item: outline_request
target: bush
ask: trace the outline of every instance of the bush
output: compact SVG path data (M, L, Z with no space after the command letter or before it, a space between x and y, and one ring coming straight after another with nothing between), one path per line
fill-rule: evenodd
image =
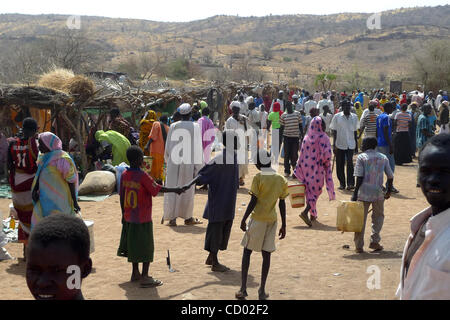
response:
M173 79L180 80L184 80L188 78L189 76L189 64L187 60L182 58L178 58L168 63L167 68L167 76Z
M283 62L291 62L292 60L292 58L288 57L283 57Z

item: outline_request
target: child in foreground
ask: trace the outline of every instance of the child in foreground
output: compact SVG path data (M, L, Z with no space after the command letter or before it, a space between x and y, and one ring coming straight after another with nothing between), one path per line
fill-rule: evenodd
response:
M450 300L450 183L450 134L441 134L430 139L419 152L419 172L418 177L423 194L430 206L416 215L411 220L411 232L405 246L402 259L400 284L397 294L401 300Z
M122 212L122 230L119 248L117 254L118 256L127 257L128 261L132 263L132 273L131 282L140 281L140 287L153 287L162 285L162 281L152 278L148 274L150 263L153 262L154 252L154 243L152 217L152 197L156 196L159 192L173 192L180 194L186 190L182 188L167 188L157 184L154 181L148 174L141 170L144 155L142 150L136 146L132 146L126 151L127 158L130 163L130 167L123 174L121 178L120 193L120 201ZM142 274L139 271L139 263L143 263Z
M246 233L241 243L244 247L242 262L242 282L240 290L235 295L237 299L244 299L248 296L247 289L247 278L250 262L250 258L252 251L262 252L263 261L262 266L261 282L258 294L260 300L266 300L269 296L265 291L265 285L270 267L270 263L271 253L276 250L275 243L277 224L277 218L275 208L276 203L279 199L279 206L282 223L282 225L279 231L280 240L285 238L286 232L286 211L285 198L289 195L288 190L288 183L286 179L280 175L271 167L270 154L264 150L258 150L257 167L261 172L256 175L253 179L250 193L251 199L241 223L241 230ZM247 226L246 222L251 212L251 218ZM266 159L260 159L263 155Z
M71 215L63 214L56 214L47 217L35 225L30 237L30 241L27 247L27 257L26 278L28 287L31 293L36 300L84 300L81 288L81 281L91 273L92 267L92 261L89 256L90 250L90 243L89 232L83 220Z
M211 265L212 272L225 272L231 269L219 263L218 256L219 250L223 251L227 249L229 239L235 214L236 199L239 186L239 166L237 162L237 158L236 151L238 147L238 139L236 134L231 130L225 130L223 133L223 143L225 147L223 151L218 153L216 157L201 169L198 175L186 188L190 188L195 183L208 186L208 200L204 212L203 218L208 219L208 224L206 232L204 249L209 252L205 265Z

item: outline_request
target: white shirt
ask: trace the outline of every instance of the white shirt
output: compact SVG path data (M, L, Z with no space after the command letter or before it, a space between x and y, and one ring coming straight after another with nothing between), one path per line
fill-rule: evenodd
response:
M333 110L333 107L331 101L327 99L323 99L319 101L317 106L319 109L319 113L322 114L323 112L323 108L326 104L327 105L329 106L329 110Z
M256 109L250 110L249 109L248 119L249 117L249 122L250 126L254 128L254 129L258 129L258 126L255 124L260 121L259 113Z
M427 208L415 216L411 220L411 233L406 243L402 259L400 284L397 293L401 300L435 300L439 299L450 300L450 208L444 211L435 216L431 216L431 208ZM415 234L418 232L423 223L430 216L425 226L425 240L416 252L411 261L406 278L404 277L405 269L405 260L406 254Z
M260 111L259 114L261 126L261 129L266 129L267 127L267 121L268 113L265 111Z
M339 150L356 149L356 144L354 134L358 127L358 119L357 115L352 113L348 117L342 112L338 112L340 113L335 114L331 122L330 127L333 130L337 131L335 145Z
M369 109L365 109L362 114L361 119L362 119L368 114L370 110ZM374 111L377 116L382 114L382 111L380 109L376 108L375 107Z
M238 129L245 130L245 128L243 122L244 120L248 120L248 118L240 114L239 116L241 120L241 121L238 122L233 116L230 116L227 120L225 124L225 128L231 130L236 130ZM247 127L248 130L248 125ZM246 123L248 124L248 122Z
M240 102L241 107L240 109L240 113L243 115L247 116L248 114L248 106L246 102L244 101L242 102Z
M334 115L329 113L328 112L326 116L324 116L323 112L320 116L325 123L326 125L326 132L329 133L331 132L330 125Z
M311 100L307 101L304 105L305 114L310 116L310 110L313 108L317 108L317 104L314 100Z
M441 103L442 99L443 99L442 95L439 94L436 98L435 101L435 108L439 110Z
M303 110L304 108L302 104L303 103L298 102L293 106L295 107L295 111L298 111L299 112Z

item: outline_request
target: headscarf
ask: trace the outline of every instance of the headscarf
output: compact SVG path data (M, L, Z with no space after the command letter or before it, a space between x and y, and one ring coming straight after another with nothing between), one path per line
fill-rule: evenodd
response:
M400 105L407 103L407 98L405 93L404 93L401 95L402 99L400 101Z
M157 115L155 111L151 110L149 110L145 118L146 120L151 121L152 121L152 122L157 120Z
M39 133L39 138L50 151L61 150L62 150L62 142L59 137L58 137L54 134L51 132L45 132L40 134Z
M278 102L274 102L273 107L273 112L278 112L280 117L281 117L281 116L283 113L283 111L281 111L281 104Z

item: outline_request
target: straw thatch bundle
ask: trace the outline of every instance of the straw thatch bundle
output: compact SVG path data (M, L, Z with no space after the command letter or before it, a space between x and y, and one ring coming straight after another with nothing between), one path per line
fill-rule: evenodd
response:
M75 74L71 70L59 68L56 68L52 70L40 76L40 77L37 83L38 86L49 88L66 92L64 88L67 82L71 79L75 77Z
M67 80L64 85L63 90L71 95L77 96L78 100L86 100L94 94L95 90L95 86L94 82L90 79L83 76L77 75L72 78Z

